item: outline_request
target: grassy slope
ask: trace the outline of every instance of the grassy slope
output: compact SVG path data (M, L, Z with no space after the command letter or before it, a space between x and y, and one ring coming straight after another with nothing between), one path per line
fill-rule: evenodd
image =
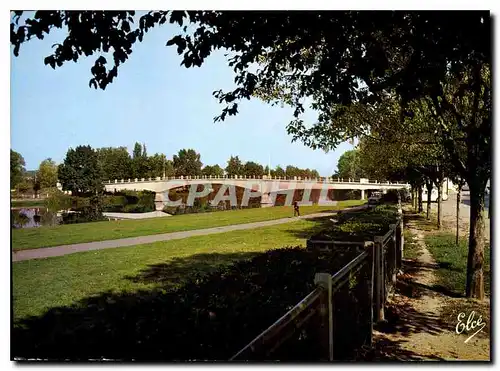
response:
M156 283L146 283L131 279L148 269L155 271L160 271L161 281L156 284L162 287L175 287L181 284L184 276L211 271L216 266L251 257L251 253L287 246L305 245L304 232L308 234L315 225L314 221L301 220L288 224L242 231L237 231L213 235L193 237L181 240L161 242L145 245L85 252L59 257L14 263L12 267L14 320L31 315L39 315L49 308L57 306L66 306L86 297L109 291L135 291L141 289L153 289Z
M293 216L293 207L278 207L247 209L231 211L179 215L171 217L139 220L124 220L108 222L99 222L24 229L12 229L12 249L17 250L46 247L61 245L123 238L199 229L283 218ZM328 210L340 209L345 207L358 205L365 202L360 200L340 201L337 206L310 206L301 208L301 215L305 215Z
M460 293L465 293L468 249L468 243L466 239L460 239L458 249L455 243L455 235L451 233L440 233L426 236L425 241L427 247L437 262L441 267L438 271L439 284L450 290ZM490 270L490 249L488 244L485 249L484 275L485 289L485 293L489 296L491 283Z

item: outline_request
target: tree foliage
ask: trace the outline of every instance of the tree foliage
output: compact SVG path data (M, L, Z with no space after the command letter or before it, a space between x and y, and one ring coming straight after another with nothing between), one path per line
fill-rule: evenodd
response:
M173 165L176 176L198 176L202 174L202 163L200 159L201 155L193 149L180 149L178 154L173 156Z
M243 175L243 164L241 160L240 160L238 156L231 156L229 160L227 161L227 165L225 169L226 174L231 177L236 175L238 176Z
M102 173L103 179L110 180L132 178L132 160L126 147L105 147L96 149L96 151Z
M56 187L58 178L58 172L56 163L50 158L44 160L40 163L38 171L36 175L37 181L39 185L40 189L43 189Z
M358 179L368 177L364 169L363 169L358 150L354 149L343 153L338 160L337 171L334 175L336 177L348 179Z
M218 164L212 166L210 165L206 165L202 170L202 175L207 176L215 176L220 177L224 176L224 171Z
M151 165L147 155L147 152L145 144L141 144L136 141L133 151L132 155L131 172L131 177L140 179L148 177L151 171Z
M58 166L58 177L63 189L69 191L76 195L84 193L89 193L94 194L102 190L102 171L99 162L97 153L89 145L85 146L78 146L74 149L70 148L67 153L63 163Z
M248 177L260 177L264 175L264 167L261 165L257 163L252 161L249 161L244 164L242 171L244 175Z
M167 159L165 155L157 153L152 156L147 157L149 165L148 166L149 171L145 174L148 179L150 177L153 178L166 176L164 177L171 177L175 175L174 169L172 161Z
M271 175L274 176L281 177L285 177L286 174L284 169L279 165L277 165L275 169L271 171Z

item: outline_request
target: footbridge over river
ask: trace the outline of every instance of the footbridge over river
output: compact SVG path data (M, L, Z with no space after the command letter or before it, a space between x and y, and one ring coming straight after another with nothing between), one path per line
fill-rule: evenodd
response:
M258 193L261 197L262 206L270 205L277 194L290 192L292 190L321 190L324 195L330 190L334 189L341 190L361 190L361 199L365 199L365 191L372 190L385 192L392 189L410 189L410 184L402 182L380 182L367 179L342 179L326 177L316 178L308 178L292 177L294 178L264 176L260 177L232 176L180 176L178 177L161 177L145 179L123 179L110 181L103 183L107 192L116 192L126 190L148 190L156 193L157 210L162 209L164 203L168 198L169 190L181 187L203 185L210 191L210 185L218 184L227 187L241 187L252 191L254 198Z

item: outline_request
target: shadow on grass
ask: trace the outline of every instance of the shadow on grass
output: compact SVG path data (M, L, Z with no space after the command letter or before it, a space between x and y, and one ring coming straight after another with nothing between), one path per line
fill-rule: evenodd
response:
M454 266L449 262L439 262L435 264L424 263L413 260L404 260L404 264L405 272L408 272L410 274L422 270L446 269L451 271L462 272L460 268Z
M70 306L53 308L40 316L27 318L14 324L11 340L11 357L69 360L110 359L129 361L168 361L227 360L260 333L272 324L314 289L314 275L318 272L335 273L356 255L355 249L345 248L327 254L296 247L279 249L261 253L198 254L149 266L134 276L128 276L123 279L152 286L152 289L133 292L105 292L82 300ZM335 319L338 332L335 346L349 345L357 340L361 331L357 324L365 323L363 304L359 302L359 296L353 299L346 293L339 296ZM318 361L321 357L317 337L306 331L296 332L278 352L280 361ZM401 323L401 312L391 316L389 308L386 327L379 327L383 331L425 332L438 331L439 326L430 315L419 315L407 309L406 315L413 316L409 323ZM405 353L397 341L385 346L394 353ZM322 223L331 223L328 218L316 218L312 230L323 228ZM363 285L355 289L367 294Z
M460 268L453 267L449 262L441 262L434 264L425 263L414 260L405 259L403 264L405 275L400 278L398 284L401 285L411 286L405 292L407 293L413 290L413 294L407 296L415 298L424 294L424 291L431 291L445 295L454 298L460 298L464 297L463 293L459 293L444 286L436 284L432 285L427 285L416 282L410 278L419 272L428 270L435 271L439 269L446 269L450 271L461 272Z
M126 276L125 278L135 283L153 284L159 286L163 289L168 289L177 288L191 280L201 277L208 274L215 273L219 270L232 264L236 261L242 261L251 259L261 254L257 252L246 252L244 253L233 253L223 254L217 253L192 255L187 258L180 258L176 257L165 263L151 265L146 269L134 276Z
M407 279L402 279L398 281L397 285L401 292L408 297L413 298L419 298L424 295L429 293L429 291L445 295L451 298L462 298L465 296L463 294L453 291L441 285L427 285L420 283Z
M12 357L37 358L56 360L70 360L107 359L147 361L170 360L227 360L240 349L289 310L314 288L314 273L321 271L334 273L354 256L347 250L333 254L309 252L302 248L285 248L258 254L201 254L167 263L148 267L136 276L125 279L154 285L153 289L134 292L107 292L81 300L72 306L53 308L41 316L28 318L15 324L12 334L11 345ZM285 355L282 361L319 360L317 343L312 338L298 334L286 344L295 351ZM172 281L181 275L189 277L179 283L179 287L172 289ZM202 274L212 263L218 266L210 274ZM225 264L230 260L251 259L229 266Z

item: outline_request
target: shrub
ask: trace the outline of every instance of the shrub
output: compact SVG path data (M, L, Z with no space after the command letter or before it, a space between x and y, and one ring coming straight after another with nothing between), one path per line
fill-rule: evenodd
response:
M138 200L137 205L141 207L144 211L142 212L147 212L154 211L155 209L155 192L147 191L142 191L138 192Z
M123 208L123 212L130 213L142 213L149 212L153 211L153 210L145 205L136 204L134 205L125 205Z
M91 207L84 207L81 211L72 213L62 212L62 224L71 224L82 223L102 221L107 220L100 212Z
M391 204L378 206L373 209L361 212L349 213L342 213L338 218L338 223L328 228L316 235L311 239L334 240L364 240L371 239L375 236L384 234L388 231L390 224L396 223L397 213L397 207Z
M119 195L104 195L102 198L102 207L103 211L114 212L121 212L123 211L123 207L127 204L127 200L125 196Z
M102 357L127 360L227 360L262 331L272 324L314 289L314 275L318 272L335 273L356 255L356 251L348 249L331 253L320 253L297 247L245 255L240 252L239 261L232 265L222 264L207 275L192 267L224 260L218 255L204 254L187 257L157 267L150 267L137 275L146 283L161 285L162 279L179 267L190 267L193 271L177 289L148 291L121 293L108 293L88 299L71 307L53 308L41 317L28 319L14 329L12 352L17 356L76 360ZM336 320L334 352L337 358L348 359L350 352L360 346L359 335L366 333L363 326L369 316L361 317L368 303L358 303L367 295L366 287L362 295L356 295L355 289L335 299ZM318 360L320 348L317 341L317 328L312 321L305 329L294 334L272 358L284 361Z
M147 191L135 191L125 190L112 194L108 194L103 197L103 211L120 212L131 212L135 213L150 212L155 210L155 192Z
M48 191L49 196L47 200L47 205L49 209L54 210L67 209L71 207L72 201L71 202L72 198L70 195L65 194L57 189L54 189L49 192Z
M117 206L118 205L122 206L127 204L127 199L125 196L121 195L105 195L103 198L103 207L113 206Z
M385 203L397 203L398 201L398 195L401 196L402 196L400 192L401 191L395 190L389 190L387 193L382 195L381 201ZM400 198L403 199L402 197Z
M90 207L91 202L89 197L84 197L72 196L71 199L71 209L79 211L83 211L85 208Z
M164 206L164 207L162 211L171 215L176 215L177 213L177 207L169 206Z

